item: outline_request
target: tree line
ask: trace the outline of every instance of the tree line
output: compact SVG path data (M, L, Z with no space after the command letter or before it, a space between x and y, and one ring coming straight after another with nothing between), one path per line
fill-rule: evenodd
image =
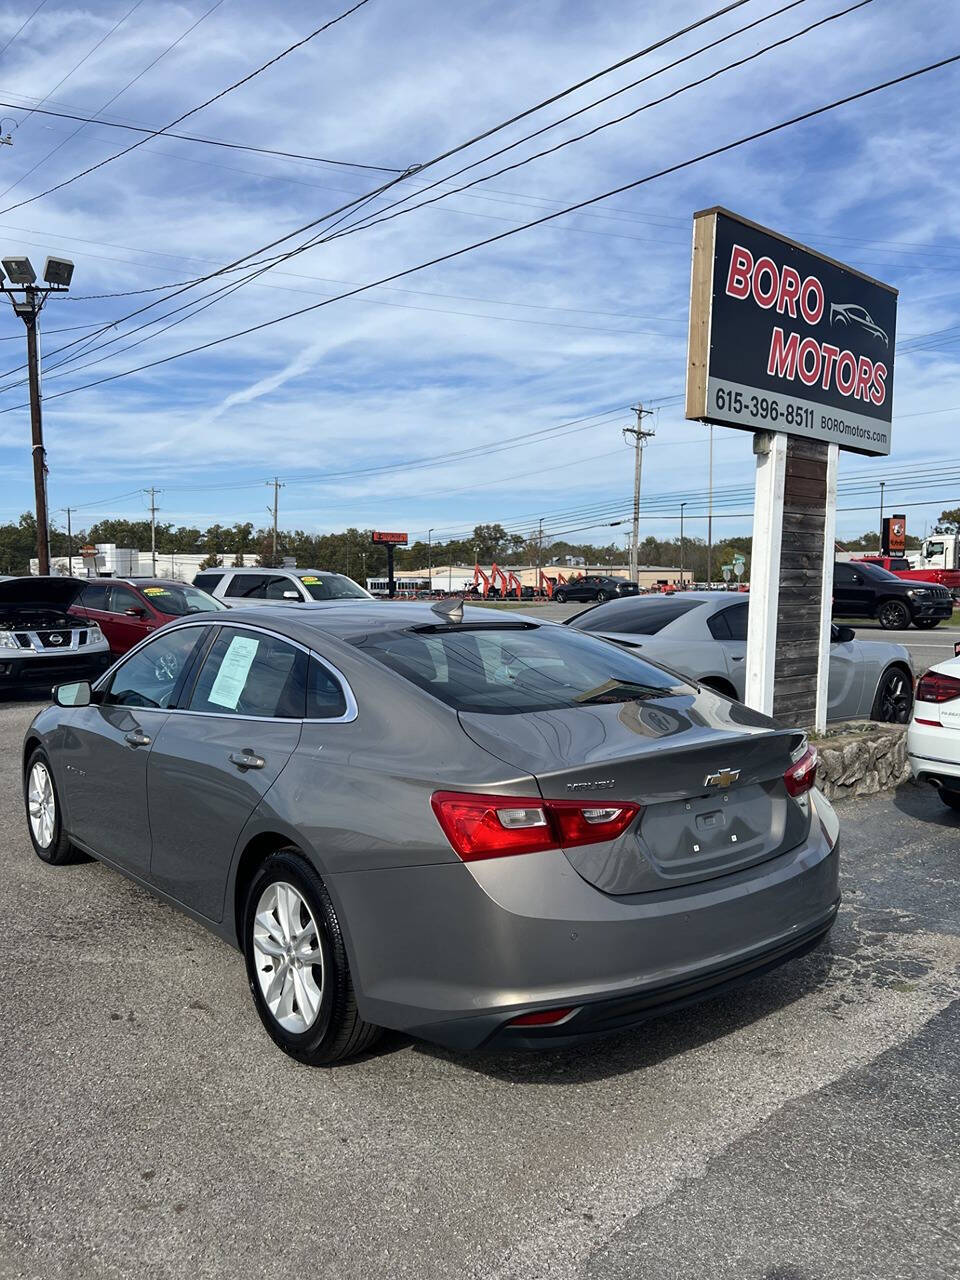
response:
M338 533L316 534L301 530L278 530L276 560L273 554L273 529L238 522L231 525L213 524L203 528L162 523L156 525L157 555L202 554L204 567L239 565L241 557L266 567L292 556L299 566L338 571L359 581L387 574L386 548L370 543L371 530L352 527ZM543 541L508 532L502 524L478 524L470 537L445 540L419 540L396 550L395 567L399 574L444 565L469 566L497 561L506 565L561 564L569 557L602 566L626 565L627 549L613 541L603 545L558 539ZM679 570L681 563L696 581L707 581L708 549L704 538L692 537L662 539L648 535L639 545L639 564ZM85 543L110 543L143 551L150 547L151 531L148 520L105 519L72 532L73 554ZM37 543L34 515L25 512L18 521L0 525L0 573L26 574ZM712 553L712 580L721 581L723 565L731 563L736 552L746 557L748 578L752 540L748 535L715 542ZM856 538L843 540L847 550L875 551L878 541L876 532L868 531ZM943 512L935 532L960 532L960 508ZM68 541L63 529L50 529L52 558L68 556ZM908 535L907 548L918 548L921 540Z

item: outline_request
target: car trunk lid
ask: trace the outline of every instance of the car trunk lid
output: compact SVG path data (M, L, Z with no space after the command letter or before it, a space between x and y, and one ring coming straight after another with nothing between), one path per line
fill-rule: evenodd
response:
M511 716L459 713L464 731L484 749L535 777L544 799L576 799L606 805L621 801L643 805L639 818L617 839L564 851L579 875L607 893L624 894L656 890L724 875L788 851L804 839L810 826L808 807L789 796L782 777L802 748L803 734L779 728L758 713L704 689L688 693Z

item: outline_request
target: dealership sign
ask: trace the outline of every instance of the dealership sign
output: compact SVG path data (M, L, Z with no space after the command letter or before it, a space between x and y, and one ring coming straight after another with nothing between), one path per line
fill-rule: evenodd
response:
M372 543L377 544L384 544L390 546L405 546L408 542L408 534L404 532L380 531L372 531L371 538Z
M897 294L895 289L722 208L695 213L685 416L744 429L797 435L866 454L890 453Z

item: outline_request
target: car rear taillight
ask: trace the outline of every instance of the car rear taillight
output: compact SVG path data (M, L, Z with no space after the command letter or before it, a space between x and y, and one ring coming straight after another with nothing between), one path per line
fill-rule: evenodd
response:
M920 679L917 685L915 695L916 701L940 704L960 698L960 679L934 671L928 671Z
M641 810L640 805L608 802L603 804L452 792L436 792L431 799L432 806L444 833L463 862L607 841L623 833Z
M804 753L783 775L784 781L788 794L795 798L805 794L811 790L815 781L818 760L816 748L808 747Z

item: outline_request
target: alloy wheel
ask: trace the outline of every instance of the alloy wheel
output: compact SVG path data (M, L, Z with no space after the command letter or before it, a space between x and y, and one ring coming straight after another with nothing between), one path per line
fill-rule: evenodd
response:
M47 849L52 842L56 818L56 804L52 781L45 765L38 760L31 769L28 784L28 809L30 825L35 841L40 848Z
M879 719L884 722L904 724L909 720L912 700L907 679L901 671L893 670L885 675L878 697L879 711Z
M882 605L878 614L878 619L884 629L904 629L910 625L910 615L907 607L898 601L889 601Z
M252 938L257 976L265 1004L278 1024L292 1034L304 1034L315 1023L321 1008L324 985L324 964L318 929L312 913L301 893L290 882L274 881L265 888L257 904Z

